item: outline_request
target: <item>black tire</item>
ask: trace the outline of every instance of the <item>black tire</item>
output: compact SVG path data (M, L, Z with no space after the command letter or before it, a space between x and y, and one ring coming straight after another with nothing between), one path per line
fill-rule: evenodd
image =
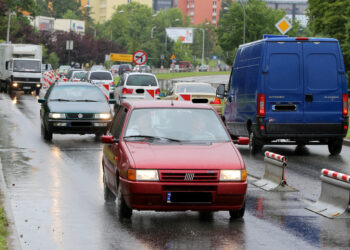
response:
M105 177L105 173L103 171L103 178L104 194L104 200L107 202L114 202L116 199L116 197L112 191L108 188Z
M7 93L10 95L12 95L12 89L10 85L7 85Z
M341 153L342 149L343 139L341 138L337 138L335 139L329 139L328 144L328 149L330 154L333 155L337 155Z
M130 218L132 215L132 209L128 207L124 199L121 185L119 182L118 189L118 196L117 209L119 218Z
M230 210L229 212L231 219L238 219L243 217L245 213L245 201L241 209L237 210Z
M35 90L36 96L39 96L40 92L40 89L37 89Z
M250 132L249 139L249 147L250 153L254 155L255 154L259 152L261 152L263 146L262 142L258 140L254 134L254 132Z
M50 141L52 140L52 132L48 130L42 125L41 127L41 131L42 137L45 139L43 140Z

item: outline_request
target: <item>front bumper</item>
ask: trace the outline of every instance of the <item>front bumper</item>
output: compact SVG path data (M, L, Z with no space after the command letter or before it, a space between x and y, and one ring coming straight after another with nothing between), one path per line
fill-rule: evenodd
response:
M11 89L16 90L28 90L33 91L39 89L41 89L42 85L41 83L31 82L12 82L10 86L11 86Z
M48 122L48 127L51 132L59 134L104 134L106 131L111 121L112 120L81 120L55 119L49 119Z
M235 210L240 209L244 204L247 188L247 182L216 182L194 183L162 182L137 182L131 181L121 178L120 183L122 186L124 198L128 206L133 209L142 210L169 211L183 211L187 210L202 211ZM185 197L206 196L211 198L202 201L198 200L195 202L188 201L184 202L174 202L169 199L169 195L179 194Z

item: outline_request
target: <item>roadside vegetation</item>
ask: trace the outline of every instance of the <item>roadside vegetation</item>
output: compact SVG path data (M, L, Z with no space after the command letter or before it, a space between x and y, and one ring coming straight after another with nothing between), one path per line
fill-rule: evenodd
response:
M0 206L0 249L8 249L6 240L8 232L7 229L8 223L3 206Z

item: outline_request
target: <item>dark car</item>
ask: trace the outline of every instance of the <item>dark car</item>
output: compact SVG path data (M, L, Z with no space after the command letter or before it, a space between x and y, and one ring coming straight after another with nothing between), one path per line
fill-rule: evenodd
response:
M92 84L89 83L79 82L72 84L72 82L58 82L49 88L44 98L41 98L37 101L42 104L40 113L41 119L41 125L42 135L44 139L50 141L53 133L62 134L94 134L98 136L102 135L107 129L108 126L111 121L111 111L109 103L115 103L114 99L108 101L100 89Z
M205 104L195 104L188 102L160 101L125 101L119 107L107 133L101 137L101 141L106 144L103 150L103 168L104 196L106 201L114 201L118 196L117 209L120 217L130 217L133 210L180 211L192 210L197 211L215 211L224 210L229 211L231 218L239 218L244 215L247 184L247 174L244 162L220 118L213 108ZM239 138L237 142L241 144L248 144L249 138Z
M132 67L131 64L122 64L119 66L118 73L120 75L121 75L126 72L130 72L132 71Z

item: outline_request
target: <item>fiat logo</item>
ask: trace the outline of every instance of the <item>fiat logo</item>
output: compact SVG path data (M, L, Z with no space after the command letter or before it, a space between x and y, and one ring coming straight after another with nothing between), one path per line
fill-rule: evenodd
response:
M78 114L78 118L80 119L83 118L83 114Z

